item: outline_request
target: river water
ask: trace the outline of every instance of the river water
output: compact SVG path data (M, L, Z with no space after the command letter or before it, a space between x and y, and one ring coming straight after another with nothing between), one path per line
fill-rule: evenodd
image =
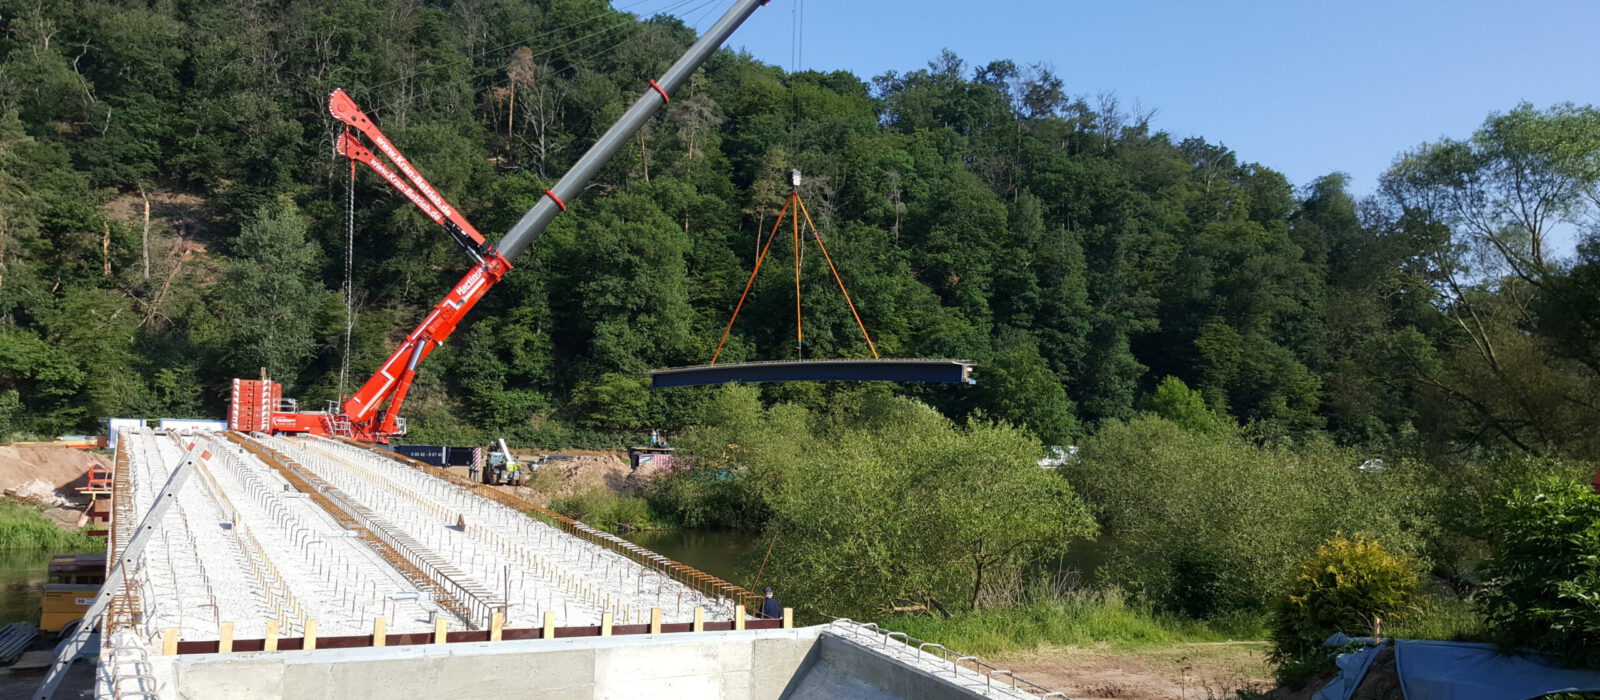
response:
M750 562L758 546L764 546L766 542L760 542L760 533L714 530L664 530L635 532L625 536L629 541L682 563L741 586L751 585L760 561Z
M741 586L751 587L769 541L758 533L738 531L704 530L637 531L624 537L630 541L677 561ZM1049 561L1039 562L1040 568L1052 574L1077 572L1077 581L1085 585L1096 582L1096 571L1109 557L1115 544L1108 536L1097 540L1079 540L1070 544L1066 553ZM774 556L781 556L782 548L780 543Z
M14 551L0 550L0 625L18 621L38 624L40 616L40 607L51 554L38 551Z

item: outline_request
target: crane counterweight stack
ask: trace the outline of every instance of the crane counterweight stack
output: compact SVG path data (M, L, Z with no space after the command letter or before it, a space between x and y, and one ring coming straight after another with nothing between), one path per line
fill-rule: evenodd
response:
M690 77L756 9L771 0L739 0L657 80L650 80L642 95L572 168L493 246L454 207L450 205L343 90L334 90L327 103L331 114L349 127L338 138L335 151L353 161L365 164L445 230L467 253L474 265L353 396L329 405L325 411L302 412L292 399L283 399L281 385L264 376L259 380L234 380L229 419L230 429L279 433L313 433L381 443L406 433L405 421L399 414L420 363L452 334L465 315L512 267L510 260L532 246L557 213L567 211L568 201L576 198L605 163L629 141ZM350 129L360 133L372 147L368 147Z

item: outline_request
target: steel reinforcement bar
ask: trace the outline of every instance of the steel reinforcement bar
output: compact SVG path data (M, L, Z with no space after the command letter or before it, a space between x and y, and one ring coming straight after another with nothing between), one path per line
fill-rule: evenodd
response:
M612 551L708 597L722 596L750 610L758 610L764 596L683 564L578 521L485 484L475 483L451 474L445 470L405 456L352 440L333 438L344 444L371 451L468 490L483 497L546 522L569 534Z
M302 467L298 463L256 439L230 431L227 437L275 469L296 489L309 495L311 499L344 527L356 532L359 539L385 559L418 588L430 593L436 601L471 630L487 626L492 615L503 608L503 603L493 599L490 592L470 582L454 567L419 543Z

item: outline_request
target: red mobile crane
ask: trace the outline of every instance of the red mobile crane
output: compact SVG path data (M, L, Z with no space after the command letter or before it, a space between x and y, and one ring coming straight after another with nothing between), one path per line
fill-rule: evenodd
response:
M325 411L301 411L294 399L283 400L281 385L264 376L258 380L234 379L228 420L230 429L274 433L312 433L379 443L406 433L405 421L399 414L420 362L451 335L464 316L512 267L510 261L532 245L556 215L567 210L567 200L577 196L602 165L618 151L757 8L771 0L738 0L658 81L652 80L640 98L540 200L493 246L432 187L343 90L335 90L329 97L329 113L362 134L395 167L391 169L346 128L335 145L339 154L368 166L438 224L464 248L475 264L353 396L329 404Z

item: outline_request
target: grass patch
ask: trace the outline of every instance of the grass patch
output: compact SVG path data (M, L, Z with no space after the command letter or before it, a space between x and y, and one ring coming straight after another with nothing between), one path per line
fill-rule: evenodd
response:
M99 551L104 547L103 539L89 536L85 530L66 530L41 514L39 506L17 502L0 502L0 550L23 551L47 551L55 553Z
M645 497L620 495L605 489L597 488L589 491L553 501L549 508L568 517L617 534L643 530L663 529L666 525L653 513Z
M1011 608L959 612L947 619L923 616L897 616L886 619L885 627L939 643L972 655L1035 649L1044 646L1077 646L1108 645L1115 648L1130 649L1184 643L1266 639L1264 615L1242 615L1216 620L1196 620L1156 613L1146 607L1129 603L1116 591L1073 592L1058 598Z
M1424 604L1419 611L1392 625L1384 625L1383 636L1396 638L1478 642L1489 641L1483 619L1470 603L1451 596L1432 596Z

